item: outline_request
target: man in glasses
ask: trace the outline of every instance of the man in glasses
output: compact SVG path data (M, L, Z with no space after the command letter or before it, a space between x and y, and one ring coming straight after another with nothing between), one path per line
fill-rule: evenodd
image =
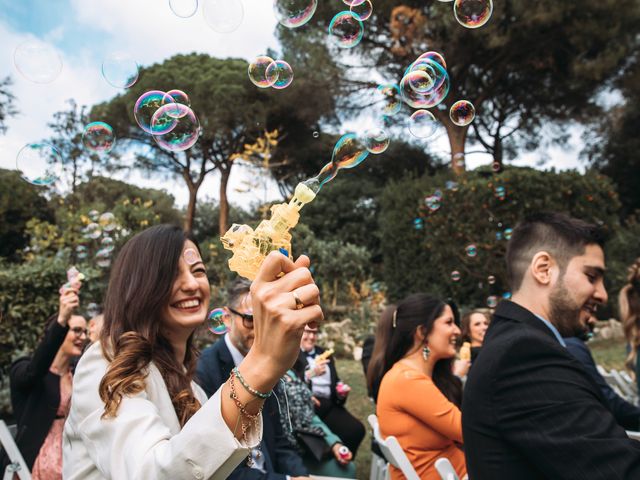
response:
M239 278L230 288L228 301L223 318L227 330L224 337L205 349L198 360L196 379L210 397L229 377L233 368L241 363L253 344L254 338L250 282ZM263 437L260 447L252 450L250 461L237 467L228 479L254 480L263 479L276 480L309 478L301 458L289 443L283 433L279 418L280 413L274 394L265 401L263 412Z

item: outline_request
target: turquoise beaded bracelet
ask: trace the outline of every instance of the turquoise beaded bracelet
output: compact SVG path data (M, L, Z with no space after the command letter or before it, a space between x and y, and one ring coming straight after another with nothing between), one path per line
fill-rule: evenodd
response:
M238 379L242 386L252 395L262 399L267 399L274 391L270 391L266 393L260 392L254 389L250 386L248 384L240 373L238 367L234 367L233 372Z

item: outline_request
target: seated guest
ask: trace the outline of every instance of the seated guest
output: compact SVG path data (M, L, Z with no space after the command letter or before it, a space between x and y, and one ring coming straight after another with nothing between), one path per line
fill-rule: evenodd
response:
M396 311L396 304L391 304L385 308L381 315L376 328L375 341L365 373L367 382L367 389L370 396L376 403L381 380L384 374L384 356L392 330L391 326L394 312Z
M32 473L32 479L62 479L62 439L64 423L69 410L72 387L72 363L81 354L87 339L86 321L84 317L72 314L79 305L79 294L80 282L61 289L58 314L50 318L45 328L44 336L31 357L20 358L13 363L10 370L10 385L12 406L17 420L17 432L16 443Z
M281 387L276 391L280 404L288 407L284 415L280 415L281 425L286 437L299 451L310 474L328 477L349 478L355 478L356 471L351 452L342 443L341 439L330 430L315 413L312 398L312 394L307 385L291 369L284 377Z
M462 399L462 385L460 379L453 374L452 364L456 354L456 343L461 331L455 323L452 308L440 299L421 293L412 295L399 303L393 315L390 339L384 357L384 375L380 387L376 408L382 437L395 436L421 479L439 480L440 476L434 466L438 458L445 457L451 462L460 478L466 474L465 456L459 446L463 443L460 406ZM400 470L390 465L391 480L404 478Z
M622 323L626 338L629 344L629 354L627 358L627 366L635 372L639 393L640 391L640 355L638 354L640 350L640 257L629 267L629 273L627 278L627 282L622 288L619 294L619 307L620 319Z
M209 397L224 384L234 368L240 364L249 351L254 341L252 302L249 282L243 279L238 279L230 290L228 303L223 318L228 331L223 338L204 350L198 361L196 372L196 379ZM250 462L241 463L228 478L233 479L283 479L287 476L295 478L306 477L307 473L300 456L289 443L282 430L279 419L280 415L276 398L272 395L265 402L263 413L263 439L258 448L252 449Z
M586 329L583 334L576 333L576 336L563 338L568 351L578 360L582 363L593 379L599 387L608 404L609 408L619 425L623 426L627 430L631 430L636 431L640 429L640 407L634 405L626 401L615 392L598 371L596 364L585 341L588 337ZM591 317L588 323L592 324L595 323L595 318Z
M305 326L300 345L300 352L299 357L294 366L294 370L298 376L309 384L313 395L316 413L331 430L342 439L344 443L355 456L358 448L365 435L365 429L362 423L346 410L344 406L349 391L340 389L345 385L339 379L333 356L316 361L316 356L322 356L326 349L316 346L318 332L317 329Z
M490 314L488 310L483 308L484 309L476 309L469 312L462 317L461 336L461 342L470 342L471 352L471 362L473 363L481 349L484 339L485 334L489 326L490 320Z

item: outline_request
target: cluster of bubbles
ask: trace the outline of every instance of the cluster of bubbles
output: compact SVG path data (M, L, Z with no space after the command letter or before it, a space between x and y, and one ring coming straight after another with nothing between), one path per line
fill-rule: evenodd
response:
M97 250L95 251L94 258L96 265L102 268L108 268L111 264L112 255L115 248L115 241L113 237L114 232L118 227L118 223L114 214L110 212L101 213L95 209L88 212L89 222L82 231L86 241L97 241ZM87 246L81 244L76 246L75 251L76 258L79 260L86 260L89 256L89 250Z
M134 118L142 130L151 135L156 143L162 148L168 151L177 152L186 150L194 145L198 139L201 131L199 120L191 108L190 100L187 94L180 90L171 90L167 92L152 90L142 94L137 100L134 107Z
M265 55L262 55L255 58L248 66L248 75L251 82L259 88L267 88L271 87L275 89L283 89L291 85L294 75L292 68L285 60L275 60Z

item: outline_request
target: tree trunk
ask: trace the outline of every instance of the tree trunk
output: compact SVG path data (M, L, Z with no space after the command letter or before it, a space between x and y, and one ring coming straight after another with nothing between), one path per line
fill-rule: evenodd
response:
M219 208L220 206L219 221L219 231L221 236L225 234L228 228L228 223L229 207L227 197L227 188L230 175L230 169L221 168L220 171L221 175L220 186L220 201Z
M338 279L336 278L334 278L333 283L333 292L332 307L335 308L337 304L338 288Z
M461 127L451 124L446 126L451 152L451 166L455 175L460 176L465 170L465 146L468 128L469 127Z
M189 194L189 199L186 213L184 221L184 231L191 233L195 216L196 210L196 204L198 188L193 184L188 184Z

